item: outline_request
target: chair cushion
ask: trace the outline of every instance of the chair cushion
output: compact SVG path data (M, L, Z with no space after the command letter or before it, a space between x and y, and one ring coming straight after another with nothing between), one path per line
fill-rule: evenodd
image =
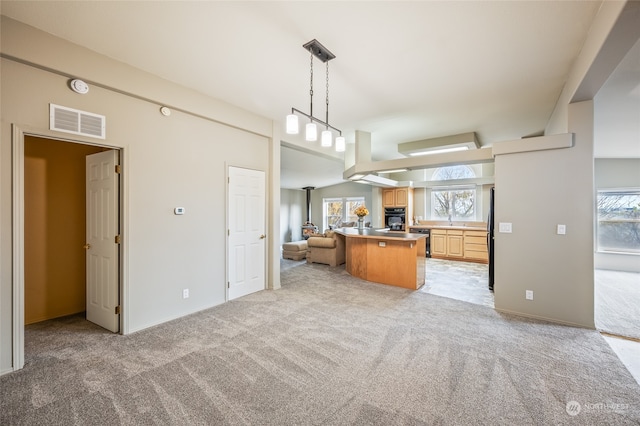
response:
M331 248L335 248L335 241L333 238L317 237L311 237L307 240L309 248L310 247Z

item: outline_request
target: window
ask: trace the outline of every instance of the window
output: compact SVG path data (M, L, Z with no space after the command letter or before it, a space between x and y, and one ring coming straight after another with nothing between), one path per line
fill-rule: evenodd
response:
M465 179L476 178L475 174L472 169L468 166L450 166L448 167L443 167L436 170L433 175L432 180L444 180Z
M324 229L332 229L336 227L340 227L341 223L346 222L353 222L357 221L357 217L353 212L358 207L365 204L365 200L364 197L345 197L341 198L331 198L323 199L323 225Z
M477 190L475 185L452 185L448 186L434 187L431 192L431 220L437 220L460 221L469 220L475 220L476 214L475 208L476 202L476 194ZM451 166L438 169L433 175L433 180L441 181L463 179L475 178L475 174L471 168L467 166Z
M613 190L599 191L597 195L597 245L598 251L635 253L640 253L640 189L633 190Z
M458 187L457 189L445 188L434 188L431 193L432 213L432 220L438 220L461 221L475 219L475 203L476 187Z

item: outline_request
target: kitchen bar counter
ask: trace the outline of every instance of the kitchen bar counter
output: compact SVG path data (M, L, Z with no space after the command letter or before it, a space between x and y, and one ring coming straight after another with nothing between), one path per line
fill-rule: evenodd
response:
M354 228L340 228L335 230L335 231L347 237L352 236L356 236L362 238L371 238L376 239L383 238L387 238L395 240L412 241L416 241L419 239L424 238L427 236L416 233L409 233L402 231L391 231L387 229L381 229L365 228L361 230Z
M480 227L481 226L447 225L413 225L408 228L415 229L445 229L464 230L487 231L486 226Z
M424 241L425 234L399 232L369 229L342 228L335 231L346 237L346 271L352 275L364 280L416 290L424 285L425 279L426 245Z

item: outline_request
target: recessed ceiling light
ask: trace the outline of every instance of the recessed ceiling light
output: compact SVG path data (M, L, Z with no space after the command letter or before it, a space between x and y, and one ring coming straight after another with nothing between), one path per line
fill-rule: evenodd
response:
M444 148L440 149L430 150L418 152L409 153L410 156L421 156L438 154L442 153L446 153L462 151L470 149L466 146L458 146L456 147Z
M418 156L443 153L459 151L466 149L478 149L480 146L475 132L461 134L434 138L398 144L398 152L406 156Z

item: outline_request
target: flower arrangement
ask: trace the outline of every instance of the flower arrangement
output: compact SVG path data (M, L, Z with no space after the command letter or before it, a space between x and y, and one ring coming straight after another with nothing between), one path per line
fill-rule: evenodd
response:
M355 214L360 218L361 218L368 215L369 213L369 212L365 205L360 205L362 206L358 206L354 211Z

